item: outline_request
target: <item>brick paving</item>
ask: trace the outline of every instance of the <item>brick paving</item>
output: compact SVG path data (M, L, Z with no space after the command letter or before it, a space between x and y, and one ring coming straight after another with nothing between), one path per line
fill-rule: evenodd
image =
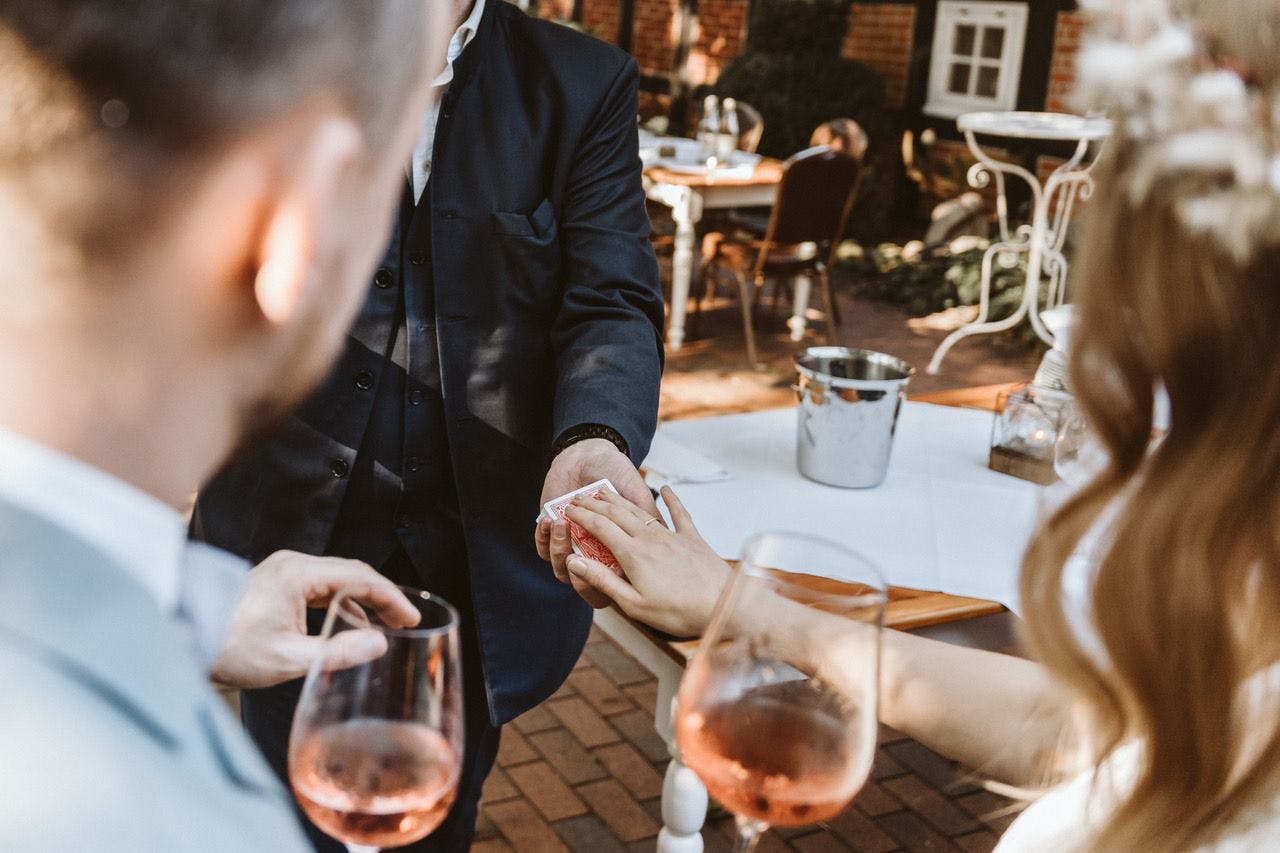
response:
M657 680L609 638L594 628L583 656L567 682L555 696L504 728L498 764L486 785L473 853L552 853L608 853L653 850L661 824L660 805L662 778L668 759L665 746L652 727ZM975 785L949 761L884 726L871 780L849 810L819 827L770 831L757 849L761 853L824 853L920 851L990 851L1011 819L1008 801ZM714 804L703 834L708 853L731 850L734 821Z

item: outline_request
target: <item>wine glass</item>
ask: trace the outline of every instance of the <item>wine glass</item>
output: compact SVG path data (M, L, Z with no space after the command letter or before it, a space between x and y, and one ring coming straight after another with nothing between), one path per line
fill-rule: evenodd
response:
M683 763L698 775L711 796L735 814L739 833L736 851L750 851L767 826L799 826L827 820L844 810L866 782L873 761L878 730L877 711L880 634L887 598L884 582L873 565L845 547L816 537L784 532L760 534L747 542L742 561L722 591L707 631L679 687L676 716L677 741Z
M1080 488L1102 471L1106 466L1107 458L1091 429L1083 412L1077 404L1070 402L1063 407L1054 444L1053 461L1055 473L1072 490Z
M391 629L371 610L345 594L333 599L321 635L329 639L351 630L374 629L385 637L387 649L381 656L357 666L335 669L324 659L314 662L306 678L293 722L288 755L289 776L296 797L310 820L327 833L347 844L352 853L411 843L428 835L444 820L455 798L464 743L457 611L443 599L423 591L400 587L422 617L413 629Z

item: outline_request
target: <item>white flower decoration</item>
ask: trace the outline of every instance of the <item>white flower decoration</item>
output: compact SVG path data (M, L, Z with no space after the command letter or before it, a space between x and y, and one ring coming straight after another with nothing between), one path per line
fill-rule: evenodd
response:
M1249 94L1244 82L1236 73L1225 70L1214 70L1200 74L1193 78L1188 93L1190 102L1196 106L1210 112L1218 123L1231 126L1245 124L1249 119Z

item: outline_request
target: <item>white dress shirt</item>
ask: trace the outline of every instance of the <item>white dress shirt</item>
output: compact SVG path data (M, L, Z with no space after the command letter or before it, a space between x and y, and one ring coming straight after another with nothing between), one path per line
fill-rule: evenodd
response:
M0 498L59 527L102 552L145 589L162 612L185 625L191 637L192 649L202 664L209 667L216 658L233 610L243 590L248 564L236 556L204 544L188 542L186 522L178 511L146 492L95 467L11 431L0 429Z
M1029 805L1007 829L996 848L996 853L1039 853L1043 851L1076 851L1088 847L1092 834L1101 829L1135 784L1142 766L1144 744L1139 741L1128 741L1114 750L1096 770L1089 770L1044 794ZM1245 719L1245 758L1254 760L1280 718L1280 664L1273 664L1250 677L1242 686L1236 710ZM1184 849L1217 853L1250 853L1280 850L1280 797L1273 794L1238 815L1223 836L1209 844Z
M420 200L430 175L433 146L440 108L440 97L435 97L427 108L418 142L413 153L410 169L410 175L416 204ZM475 0L472 10L452 36L447 49L447 66L433 82L433 86L438 89L448 86L453 79L455 62L475 36L484 10L486 0Z

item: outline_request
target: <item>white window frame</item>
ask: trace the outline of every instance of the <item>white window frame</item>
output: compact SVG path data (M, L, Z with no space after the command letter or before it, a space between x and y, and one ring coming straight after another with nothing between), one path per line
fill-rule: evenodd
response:
M941 0L937 7L927 98L924 112L935 117L954 118L966 112L989 110L998 111L1014 109L1017 104L1027 28L1028 4L1020 2L992 2L988 0ZM996 61L960 57L952 52L957 28L967 24L975 26L975 56L980 52L983 26L999 26L1005 30L996 96L992 98L971 94L960 95L949 91L951 65L957 60L970 59L973 65L970 86L975 86L979 67L983 64L994 67Z

